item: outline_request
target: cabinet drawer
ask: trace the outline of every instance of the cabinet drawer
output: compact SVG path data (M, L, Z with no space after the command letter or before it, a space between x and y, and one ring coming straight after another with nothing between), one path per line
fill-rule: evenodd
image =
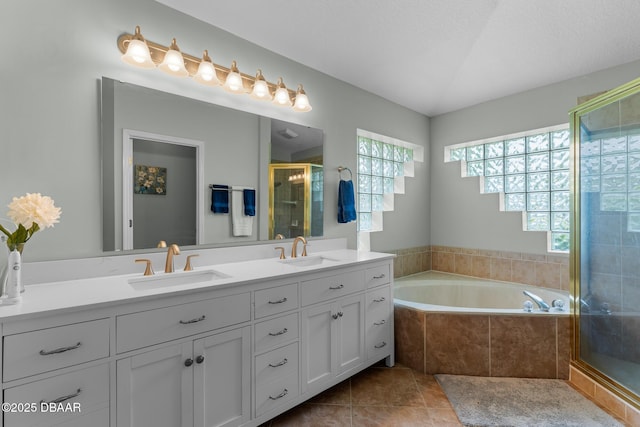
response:
M255 360L255 370L256 386L260 386L292 373L297 373L299 364L299 346L297 341L286 346L274 350L256 357Z
M282 377L278 380L256 387L256 416L259 416L297 397L299 393L299 381L298 372Z
M77 371L7 389L4 393L4 402L17 403L34 403L37 408L36 412L4 412L5 427L24 426L46 426L62 424L73 425L109 426L109 418L104 416L104 410L109 408L109 368L107 364L97 366ZM59 402L54 408L64 408L65 411L55 411L51 409L50 402Z
M3 365L3 378L5 382L28 376L103 358L109 356L109 319L102 319L93 321L80 323L6 336L4 338Z
M379 266L370 268L365 270L365 277L366 287L369 288L377 286L390 283L391 277L390 270L390 266L387 264Z
M234 295L146 311L117 317L116 332L117 352L119 353L160 343L244 322L250 320L251 301L249 292L241 294Z
M301 285L301 301L304 306L331 299L336 298L355 292L360 291L364 289L364 282L363 271L356 271L302 282Z
M298 313L288 315L255 324L255 351L258 352L273 348L299 337L299 331Z
M298 287L297 283L285 285L276 287L255 292L255 317L256 319L271 315L276 314L297 308L298 304Z
M391 342L390 326L389 322L371 322L367 327L365 344L366 346L366 356L368 360L374 358L382 358L391 353Z
M392 303L390 293L390 287L384 287L368 292L366 298L366 312L368 317L378 318L377 317L388 319L391 309L391 305Z

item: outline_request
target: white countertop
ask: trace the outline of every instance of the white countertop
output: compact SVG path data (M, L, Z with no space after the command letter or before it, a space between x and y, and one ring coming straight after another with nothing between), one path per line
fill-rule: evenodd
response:
M162 280L166 275L194 275L210 269L222 275L205 282L164 286L147 289L134 288L128 281L145 277L141 273L103 276L28 285L19 304L11 305L0 305L0 320L13 320L30 317L35 315L73 309L86 309L161 296L166 296L190 293L198 291L251 283L255 281L290 277L305 273L316 272L368 262L393 258L392 254L359 251L346 249L341 249L309 254L308 259L323 257L328 258L322 264L306 266L288 265L275 258L267 258L248 261L232 262L195 267L193 272L158 273L154 276L145 276Z

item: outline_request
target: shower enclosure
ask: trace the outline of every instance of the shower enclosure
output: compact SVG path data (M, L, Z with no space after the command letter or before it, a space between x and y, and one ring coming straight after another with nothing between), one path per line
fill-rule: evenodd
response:
M573 334L572 364L577 368L622 398L638 407L640 390L640 78L583 103L571 111L571 126L573 138L573 168L571 272L573 291Z
M292 238L298 236L322 236L323 232L323 166L309 163L278 163L269 165L269 239L273 239L277 236L283 238Z

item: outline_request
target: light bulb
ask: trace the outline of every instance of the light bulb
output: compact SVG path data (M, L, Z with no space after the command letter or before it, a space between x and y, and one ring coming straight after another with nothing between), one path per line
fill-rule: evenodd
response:
M129 42L125 53L121 57L123 61L132 65L142 68L155 68L156 64L152 61L149 49L144 38L140 32L140 27L136 25L135 33Z
M216 72L215 67L210 58L207 50L204 50L202 59L199 65L197 73L194 76L194 80L201 84L211 86L216 86L221 84L217 76Z
M253 88L251 95L254 98L262 100L268 100L273 99L268 85L264 78L260 69L256 72L256 77L254 81Z
M282 106L291 106L291 100L287 89L283 82L282 78L281 76L278 80L276 92L275 91L273 102L274 104Z
M187 77L189 74L185 67L184 59L176 43L176 39L174 38L171 45L169 49L166 53L164 58L162 62L159 66L160 69L168 74L178 77Z
M236 61L232 61L232 65L225 81L224 88L226 90L233 93L244 93L244 88L242 78L237 67Z
M304 112L309 112L312 108L310 104L307 96L303 88L302 84L300 84L296 93L295 101L293 107L294 111Z

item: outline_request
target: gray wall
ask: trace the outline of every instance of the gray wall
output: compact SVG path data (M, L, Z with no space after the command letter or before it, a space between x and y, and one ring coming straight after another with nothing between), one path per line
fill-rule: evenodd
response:
M15 40L18 34L21 43L6 43L4 54L12 60L0 63L2 91L0 98L0 146L4 155L0 172L0 216L12 197L35 191L50 195L62 209L62 221L53 228L37 233L24 252L25 261L91 256L102 253L101 209L99 80L103 76L322 129L325 133L325 237L347 237L349 246L356 247L356 223L338 224L335 218L338 178L337 166L344 165L356 169L356 129L361 128L428 147L429 122L426 117L289 60L150 0L60 0L54 1L4 0L0 23L2 40ZM230 95L218 88L204 88L188 79L182 80L165 75L157 70L140 70L123 63L116 45L117 37L123 33L132 33L139 24L146 39L167 45L175 36L182 51L197 55L207 48L216 63L227 65L236 59L241 71L252 74L260 67L269 81L275 81L280 75L291 88L303 82L314 111L302 114L253 100L247 96ZM373 239L373 249L419 246L429 244L428 173L426 164L417 169L407 188L407 195L399 196L396 202L397 211L385 217L385 231Z
M522 231L522 214L512 212L500 212L498 194L480 194L479 178L460 178L460 162L444 163L444 146L566 123L570 120L567 112L574 107L578 97L611 89L637 78L640 67L640 61L503 98L432 118L430 122L431 161L430 165L431 183L431 244L458 247L545 254L547 246L547 233Z

